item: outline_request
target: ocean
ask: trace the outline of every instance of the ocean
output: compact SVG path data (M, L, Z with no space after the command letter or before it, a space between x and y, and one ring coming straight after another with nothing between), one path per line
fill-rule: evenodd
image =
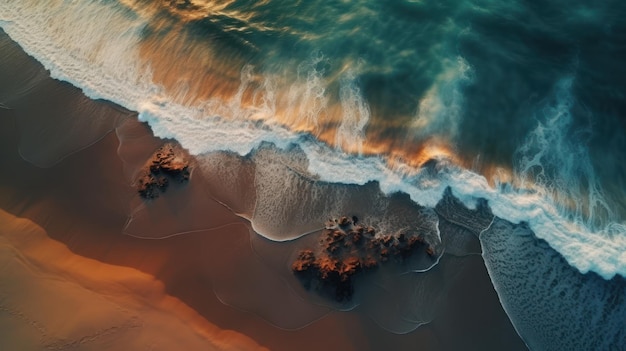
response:
M5 0L0 6L0 27L55 78L79 87L90 98L110 101L136 113L158 137L177 140L198 159L198 171L217 184L208 195L250 222L257 236L294 247L328 219L351 212L391 232L407 226L423 226L441 251L463 256L471 253L440 233L434 210L448 192L469 210L479 210L485 200L496 219L479 234L482 255L502 304L517 331L531 349L623 349L626 344L626 199L626 166L622 161L626 147L626 66L626 4L613 0L591 5L584 2L472 1L305 1L105 0L61 1ZM49 126L30 137L53 141L62 134L62 146L56 152L40 147L21 147L21 156L39 167L48 167L97 138L114 122L95 112L92 121ZM382 327L396 333L408 333L433 318L428 307L418 303L398 318L378 321ZM187 226L143 232L142 206L134 209L125 232L138 237L162 238L195 230ZM272 321L271 312L260 309L259 314L280 327L295 328L310 322L303 316L294 322L283 315ZM116 128L122 151L126 141L133 142L132 129ZM423 301L435 301L438 295L434 290L418 292ZM279 255L261 245L256 249L263 258ZM409 269L414 273L432 270L436 263ZM416 282L394 284L414 292ZM407 303L417 297L405 291L400 294Z

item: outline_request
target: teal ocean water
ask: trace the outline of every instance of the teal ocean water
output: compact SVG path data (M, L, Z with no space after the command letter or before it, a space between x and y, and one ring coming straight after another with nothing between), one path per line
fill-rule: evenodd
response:
M405 193L420 206L435 207L447 187L470 209L483 198L497 217L528 227L556 267L523 271L518 264L508 273L493 262L519 262L527 253L510 248L488 251L499 245L489 238L505 235L495 227L482 236L486 262L505 308L525 342L534 349L543 349L545 338L535 329L537 315L528 316L518 305L528 301L508 296L510 286L550 276L566 288L573 284L604 308L623 312L626 269L626 166L623 161L626 148L626 20L626 3L617 0L594 3L553 0L545 2L476 0L468 1L395 0L385 1L190 0L148 1L144 0L70 1L4 0L0 6L0 27L50 71L52 76L81 88L89 97L109 100L138 113L139 119L148 123L157 136L176 139L200 159L217 151L255 157L255 162L270 165L257 185L253 210L241 211L261 236L277 241L291 240L307 233L307 224L333 214L334 208L323 209L324 199L311 195L303 205L289 196L299 177L280 177L271 171L272 158L314 182L351 185L375 182L384 194ZM612 338L605 344L588 344L591 348L626 344L624 321L612 314L603 322ZM280 206L297 206L301 220L275 225L284 213ZM23 156L44 165L52 162L33 150ZM266 152L266 144L273 144L281 153ZM544 347L550 349L572 344L562 343ZM555 308L554 313L562 317L565 309ZM511 282L512 271L522 282ZM589 311L585 319L599 320ZM541 304L554 304L553 299L543 299ZM312 207L318 215L306 217Z

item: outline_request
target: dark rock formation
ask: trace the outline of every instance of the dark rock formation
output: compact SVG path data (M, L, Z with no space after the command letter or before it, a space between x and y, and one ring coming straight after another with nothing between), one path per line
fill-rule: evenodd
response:
M339 219L338 223L340 227L345 227L352 224L351 220L344 216Z
M325 295L329 295L339 302L351 301L354 291L354 279L359 273L378 268L383 263L394 261L402 263L417 251L417 248L427 246L423 251L431 257L435 256L434 248L425 242L424 238L419 234L404 232L393 234L376 235L376 230L372 227L355 224L359 221L354 217L342 217L338 219L329 220L321 234L319 242L320 246L316 252L310 249L302 250L292 264L292 270L301 280L305 288L309 289L313 288Z
M165 191L172 182L183 183L189 181L190 173L189 156L180 146L168 143L161 147L156 151L142 170L136 184L139 195L146 199L153 199L158 197L160 193Z

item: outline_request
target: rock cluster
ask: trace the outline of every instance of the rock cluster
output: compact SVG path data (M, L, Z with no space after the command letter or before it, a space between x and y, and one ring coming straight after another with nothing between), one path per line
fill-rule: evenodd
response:
M153 199L158 197L161 192L165 192L171 181L183 183L189 180L190 172L189 158L182 148L171 143L167 143L158 149L152 156L150 160L142 170L136 184L139 195L146 199Z
M361 272L376 269L380 265L393 260L402 262L417 251L421 246L430 257L435 257L434 248L424 241L423 237L419 235L403 233L391 234L379 234L373 227L364 225L358 223L358 218L341 217L327 222L320 239L320 246L317 253L310 249L302 250L292 264L292 270L301 280L307 290L313 288L327 295L331 295L339 302L351 301L354 291L353 278Z

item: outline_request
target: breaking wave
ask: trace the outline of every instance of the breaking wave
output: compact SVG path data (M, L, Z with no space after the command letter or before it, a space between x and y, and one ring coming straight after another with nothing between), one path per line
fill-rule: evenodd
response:
M571 88L574 77L566 77L556 83L552 93L538 108L535 117L537 125L517 151L513 180L489 182L485 177L460 167L452 153L427 143L423 148L431 161L427 167L419 167L404 160L364 152L373 111L354 72L359 69L358 63L332 73L338 76L328 84L325 68L326 56L317 53L297 64L296 83L281 88L281 77L267 73L252 63L239 70L238 87L232 96L201 100L191 99L182 88L174 92L153 80L156 73L140 51L152 17L112 2L6 1L0 5L0 24L7 33L51 72L52 77L69 82L83 90L91 98L109 100L137 112L141 121L147 122L158 137L176 139L193 154L199 155L221 150L247 156L266 142L284 150L296 150L306 156L305 168L300 173L318 181L349 184L378 183L383 193L404 192L419 205L435 207L447 187L471 209L478 199L486 199L496 216L515 222L527 222L535 234L546 241L583 274L592 271L608 280L618 274L626 277L626 229L606 198L593 170L590 157L584 143L571 129L571 113L574 97ZM471 67L462 57L453 54L421 100L416 103L416 115L411 125L429 136L441 134L448 137L460 132L455 121L462 117L463 87L471 82ZM301 231L277 232L268 224L276 220L276 199L290 198L280 174L271 177L271 168L265 168L269 178L266 197L257 191L257 202L251 221L257 233L273 240L284 241L301 236ZM299 156L284 158L283 162L302 165ZM291 127L303 121L308 126L300 130ZM283 110L289 118L273 119ZM323 138L329 132L333 137Z

